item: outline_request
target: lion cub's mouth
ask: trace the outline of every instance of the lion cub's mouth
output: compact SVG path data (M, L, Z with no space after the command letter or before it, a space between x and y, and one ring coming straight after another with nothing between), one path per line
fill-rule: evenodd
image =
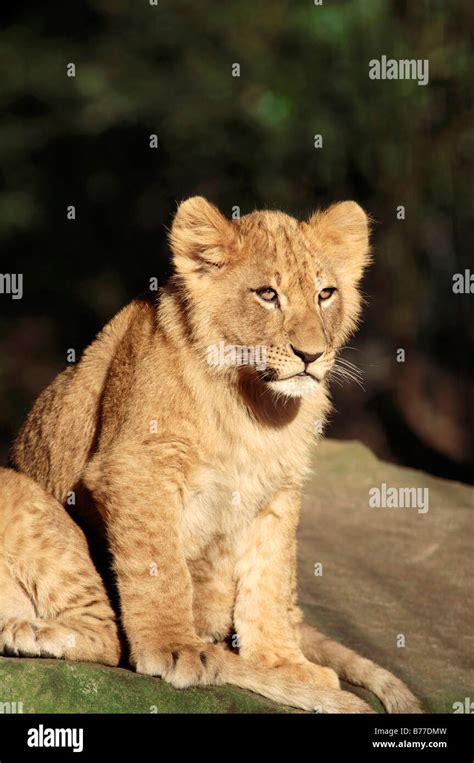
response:
M285 378L293 378L294 376L299 377L309 377L319 383L321 380L313 374L311 372L304 370L292 376Z
M301 371L284 377L278 377L277 372L273 369L269 369L261 376L262 380L268 383L282 382L287 381L292 379L307 378L314 380L315 382L320 383L322 379L320 379L310 372L306 370Z
M262 380L267 383L274 392L284 396L300 398L309 396L316 390L322 380L309 371L305 370L280 378L275 369L267 369L265 373L261 375Z

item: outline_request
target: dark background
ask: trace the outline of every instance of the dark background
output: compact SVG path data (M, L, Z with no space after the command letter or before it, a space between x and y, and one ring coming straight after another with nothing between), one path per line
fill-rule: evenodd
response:
M473 68L468 36L474 25L473 2L359 0L314 6L313 0L196 2L133 0L68 1L18 5L4 15L0 45L2 120L0 127L0 230L1 272L24 273L24 297L17 301L0 294L0 449L3 459L22 419L40 390L65 366L68 347L80 353L106 321L155 276L164 277L169 256L165 232L179 199L202 193L228 214L238 205L242 214L259 207L278 208L300 217L335 200L354 198L373 216L375 263L363 286L367 296L363 328L344 355L363 371L365 391L353 384L333 388L336 409L329 435L363 440L381 456L451 478L472 481L474 453L472 383L474 294L453 294L453 275L470 267L473 240L472 106ZM430 85L420 87L416 81L371 81L368 76L368 61L381 57L430 59ZM66 220L66 206L76 205L76 221ZM314 134L323 134L324 148L314 149ZM158 134L159 149L149 148L149 135ZM406 207L406 220L395 218L398 204ZM65 76L69 62L76 64L76 78ZM406 350L405 364L395 360L398 347ZM232 63L241 65L241 77L232 78Z

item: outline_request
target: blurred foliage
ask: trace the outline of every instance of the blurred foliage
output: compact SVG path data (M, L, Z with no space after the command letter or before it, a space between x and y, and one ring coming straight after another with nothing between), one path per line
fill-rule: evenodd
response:
M39 389L64 365L67 347L82 349L104 322L153 275L164 275L167 265L165 231L178 200L197 193L207 196L229 214L236 204L243 214L257 207L280 208L301 217L314 208L342 198L356 198L373 217L376 263L364 286L370 297L361 340L376 368L366 370L369 388L390 389L396 348L406 348L408 365L411 350L454 378L450 390L467 418L461 439L472 455L472 412L467 411L474 330L467 310L474 296L452 294L452 274L468 268L472 245L473 69L468 30L474 25L474 6L469 0L446 3L441 0L351 0L314 5L313 0L228 0L224 3L171 0L92 0L69 4L56 0L40 4L13 5L5 11L0 47L1 89L0 161L3 181L0 197L1 272L24 272L24 300L14 302L1 295L0 392L4 401L0 422L0 437L7 442ZM373 81L368 78L368 60L379 57L430 59L430 85L420 87L416 81ZM76 205L77 220L66 220L66 206ZM324 148L314 149L314 134L323 134ZM396 220L397 205L406 206L406 220ZM160 147L151 150L148 136L157 133ZM76 65L75 78L65 76L68 62ZM232 77L233 63L240 63L240 77Z

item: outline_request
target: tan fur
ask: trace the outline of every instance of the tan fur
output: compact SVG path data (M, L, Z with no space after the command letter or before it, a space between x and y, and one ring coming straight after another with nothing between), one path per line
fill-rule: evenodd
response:
M177 687L229 682L297 707L332 712L370 712L365 702L339 688L338 674L377 692L389 710L417 711L417 703L406 687L385 671L303 626L296 600L296 537L302 488L316 422L323 422L329 410L326 378L338 350L355 327L361 306L358 284L368 260L368 225L366 215L354 202L339 203L301 223L279 212L257 212L231 223L203 198L192 198L179 206L170 235L176 272L157 300L136 300L118 314L86 350L79 364L59 375L38 398L13 448L14 465L37 482L5 470L1 479L1 576L9 595L0 604L3 648L16 654L42 653L112 663L119 658L112 613L80 532L61 506L73 490L78 502L73 510L95 537L106 536L112 556L131 661L138 672L160 676ZM265 347L267 365L209 365L208 347L221 344ZM75 647L61 648L62 631L41 645L41 628L32 634L26 624L47 621L51 630L61 625L78 634ZM218 644L235 631L241 643L238 657ZM296 376L305 369L301 352L318 357L305 366L314 376ZM278 292L278 302L268 302L259 290L264 287ZM90 596L97 601L101 619L93 624ZM317 295L331 286L338 290L322 303ZM99 639L87 648L90 632Z
M92 565L86 540L83 534L58 503L30 478L6 469L1 469L0 554L0 652L30 656L49 656L80 660L98 661L111 665L116 665L119 657L119 647L115 617L100 577Z

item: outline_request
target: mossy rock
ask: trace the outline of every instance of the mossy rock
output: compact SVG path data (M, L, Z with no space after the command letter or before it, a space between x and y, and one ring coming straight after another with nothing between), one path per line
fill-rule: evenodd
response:
M381 462L361 444L326 441L316 449L313 474L306 487L299 541L300 600L308 621L330 636L383 665L405 680L429 712L453 712L453 704L473 695L472 675L468 674L472 664L471 619L467 591L472 582L472 563L474 490L466 486L437 479L423 473ZM9 708L1 703L22 703L23 713L290 713L295 711L231 686L175 690L160 679L138 675L130 671L91 664L42 659L0 658L0 710ZM420 487L429 489L429 511L420 514L416 508L369 508L368 490L382 484L397 487ZM356 690L380 712L382 706L369 692Z
M78 663L49 659L0 658L0 713L2 707L1 703L16 703L3 707L3 711L20 709L24 713L275 713L292 712L291 708L279 706L250 692L242 691L230 686L176 690L160 679L136 674L132 671L87 663Z

